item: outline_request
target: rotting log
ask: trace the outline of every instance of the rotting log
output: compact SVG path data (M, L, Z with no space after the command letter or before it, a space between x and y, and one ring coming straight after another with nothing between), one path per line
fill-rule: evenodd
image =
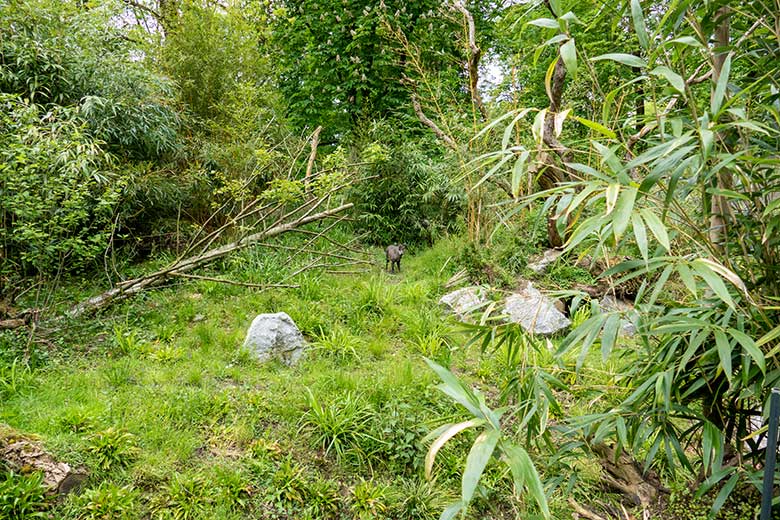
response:
M604 472L602 479L609 487L618 491L626 497L635 505L648 510L657 500L659 495L668 491L662 486L660 479L656 473L650 470L646 472L642 470L640 464L626 453L622 452L618 455L615 448L604 443L596 443L591 446L592 450L599 456L601 465Z
M79 488L85 481L88 475L84 468L73 468L65 462L59 461L51 454L45 450L40 442L31 436L23 435L6 425L0 424L0 464L17 473L24 474L39 472L43 473L43 484L51 494L66 494Z

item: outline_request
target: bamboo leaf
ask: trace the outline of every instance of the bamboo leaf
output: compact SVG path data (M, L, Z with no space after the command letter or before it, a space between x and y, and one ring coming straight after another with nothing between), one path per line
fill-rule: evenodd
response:
M665 66L658 66L650 72L653 75L662 77L666 79L672 86L676 90L680 93L684 93L685 87L685 82L681 76L669 68Z
M590 129L595 131L603 135L612 139L617 138L616 133L605 126L599 123L583 118L575 116L574 119Z
M728 380L731 381L732 377L732 364L731 347L724 332L720 330L714 330L714 334L718 355L720 362L720 366L723 370Z
M729 53L724 62L717 81L715 90L711 100L711 113L714 119L721 108L723 100L725 96L730 73L732 55Z
M658 216L651 210L647 208L640 209L640 213L652 233L661 245L668 251L671 249L670 242L665 225L662 222Z
M467 457L465 470L462 479L462 499L463 503L468 504L473 497L474 492L481 476L486 466L494 451L500 435L500 431L491 428L479 435L473 445Z
M528 25L531 25L543 28L555 29L559 29L560 25L556 20L548 18L539 18L528 22Z
M649 39L644 19L644 17L639 0L631 0L631 9L634 27L638 39L641 47L647 51L649 44Z
M577 57L576 53L575 40L572 38L560 46L560 54L563 60L567 70L572 79L576 78L577 72Z
M471 419L473 420L466 421L452 425L443 432L432 444L426 456L425 463L425 474L427 479L431 479L432 470L436 455L441 448L452 438L459 433L467 429L484 424L484 421L480 419Z
M593 61L610 60L632 67L639 68L646 68L647 64L644 60L637 56L631 54L617 53L608 53L590 59Z
M639 249L643 259L647 262L648 258L648 245L645 225L639 215L634 213L631 216L633 231Z
M455 518L458 514L463 509L464 505L461 501L457 501L446 508L442 513L439 520L451 520Z
M616 241L619 241L621 237L626 230L633 210L638 188L631 186L626 189L622 190L621 194L617 202L613 219L613 231Z
M613 183L608 186L605 193L606 205L606 215L610 215L614 209L617 201L620 190L621 185L618 183Z
M602 333L602 343L601 348L602 358L603 362L607 360L616 342L617 336L620 329L620 316L617 314L612 314L607 319L604 325Z
M520 493L524 485L527 488L532 497L537 503L545 519L550 519L550 513L541 479L529 455L522 447L512 444L507 444L502 447L507 463L511 471L517 492Z
M519 196L520 186L525 170L525 164L530 154L528 151L523 151L515 163L512 174L511 184L512 194L515 198Z
M693 269L705 282L720 299L730 307L734 308L734 303L723 281L712 269L709 264L701 261L703 259L696 259L690 264Z

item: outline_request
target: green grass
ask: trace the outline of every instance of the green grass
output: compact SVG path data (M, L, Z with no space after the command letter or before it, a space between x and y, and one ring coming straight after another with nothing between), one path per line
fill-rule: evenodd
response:
M27 338L15 333L1 333L0 421L22 432L39 435L50 450L73 466L84 466L91 472L85 491L48 511L58 518L292 518L349 518L435 519L458 495L461 471L474 436L467 432L445 446L437 455L434 480L427 483L422 473L426 434L445 423L463 420L467 415L433 387L438 381L423 360L423 356L452 367L461 378L484 389L493 407L517 369L500 351L480 358L478 347L464 348L468 338L461 327L443 315L437 303L446 282L457 270L462 240L451 239L405 257L402 274L384 273L381 249L372 250L376 263L368 274L341 276L311 273L300 280L300 288L262 292L204 281L185 283L149 292L90 319L58 321L43 331L51 344L26 344ZM241 347L246 330L257 313L287 311L305 335L310 347L299 365L289 368L277 363L257 364ZM563 406L575 415L611 405L613 385L612 363L603 363L595 346L579 375L574 373L575 354L555 370L556 376L576 389L578 381L605 391L570 395ZM468 518L517 518L533 514L533 505L517 499L505 474L490 463ZM229 273L250 282L279 271L287 258L248 253L225 265ZM581 490L599 494L597 465L579 461L546 468L550 477L579 473ZM84 297L83 284L66 285L57 299L63 303ZM550 504L555 515L570 517L565 493L556 493ZM572 274L559 267L553 277L567 278Z

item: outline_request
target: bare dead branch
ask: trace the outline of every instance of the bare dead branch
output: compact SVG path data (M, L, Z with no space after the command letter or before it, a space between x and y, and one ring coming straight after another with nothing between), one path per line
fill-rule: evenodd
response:
M197 275L182 273L172 272L170 276L214 282L250 288L266 289L273 288L299 288L299 285L283 284L262 284L242 282L222 278Z
M307 165L304 182L306 191L308 193L310 188L311 176L316 158L317 153L317 149L319 142L319 136L323 126L318 126L313 133L311 139L311 149L310 154Z
M477 107L483 120L488 120L488 114L478 89L479 73L479 63L482 52L476 41L476 33L475 24L473 16L460 0L456 0L451 7L452 8L462 13L467 23L469 53L469 57L467 61L467 67L469 75L469 88L472 100Z
M444 142L445 145L452 149L457 151L458 147L454 139L441 130L436 123L426 116L423 111L416 92L412 92L411 99L415 113L420 121L426 126L430 128L439 139Z
M160 285L169 278L183 274L272 237L287 233L305 224L331 218L351 208L353 204L347 203L334 208L326 210L313 214L308 213L289 222L279 223L233 242L209 250L201 254L182 259L178 259L168 266L156 272L119 283L117 286L101 294L83 301L72 308L68 314L72 316L78 316L88 312L93 312L105 307L116 301L128 298L148 288Z

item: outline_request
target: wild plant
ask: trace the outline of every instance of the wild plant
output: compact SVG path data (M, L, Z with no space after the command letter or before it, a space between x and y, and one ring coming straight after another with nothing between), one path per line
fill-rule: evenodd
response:
M43 483L43 474L38 472L27 475L22 475L9 471L0 482L0 518L11 520L30 520L49 517L45 511L49 505L46 498L46 489Z
M340 326L335 326L327 334L320 330L320 335L314 345L315 348L321 355L341 361L348 361L357 358L358 354L355 346L360 343L360 338L353 335L345 328Z
M140 517L138 510L139 493L130 486L120 486L114 483L103 481L98 486L86 490L79 496L72 501L77 511L76 516L79 520L132 520Z
M329 403L321 403L309 389L307 389L309 409L304 413L300 423L300 430L306 431L311 434L315 443L327 455L334 453L338 461L343 461L350 455L360 460L364 460L367 455L365 445L381 442L370 435L370 425L372 417L372 410L360 397L350 392Z
M0 396L10 396L19 395L33 384L34 380L34 375L32 370L29 365L17 357L13 361L10 366L6 368L0 367Z
M162 488L162 494L156 496L151 508L154 513L178 520L192 520L201 518L212 501L206 481L200 476L192 476L177 474Z
M139 452L134 434L112 427L102 431L97 432L90 437L88 450L95 459L97 467L103 470L108 470L115 467L125 467L132 463Z
M338 518L338 514L342 506L342 499L337 485L331 481L318 478L308 483L306 495L306 505L305 513L311 514L313 518L321 519L326 518Z
M391 516L399 520L437 520L451 499L446 493L437 487L434 482L415 478L401 480L400 484L396 489L397 501L392 505Z
M389 488L383 485L370 480L361 480L350 489L350 510L354 518L361 520L372 520L385 517L388 510L389 494Z

